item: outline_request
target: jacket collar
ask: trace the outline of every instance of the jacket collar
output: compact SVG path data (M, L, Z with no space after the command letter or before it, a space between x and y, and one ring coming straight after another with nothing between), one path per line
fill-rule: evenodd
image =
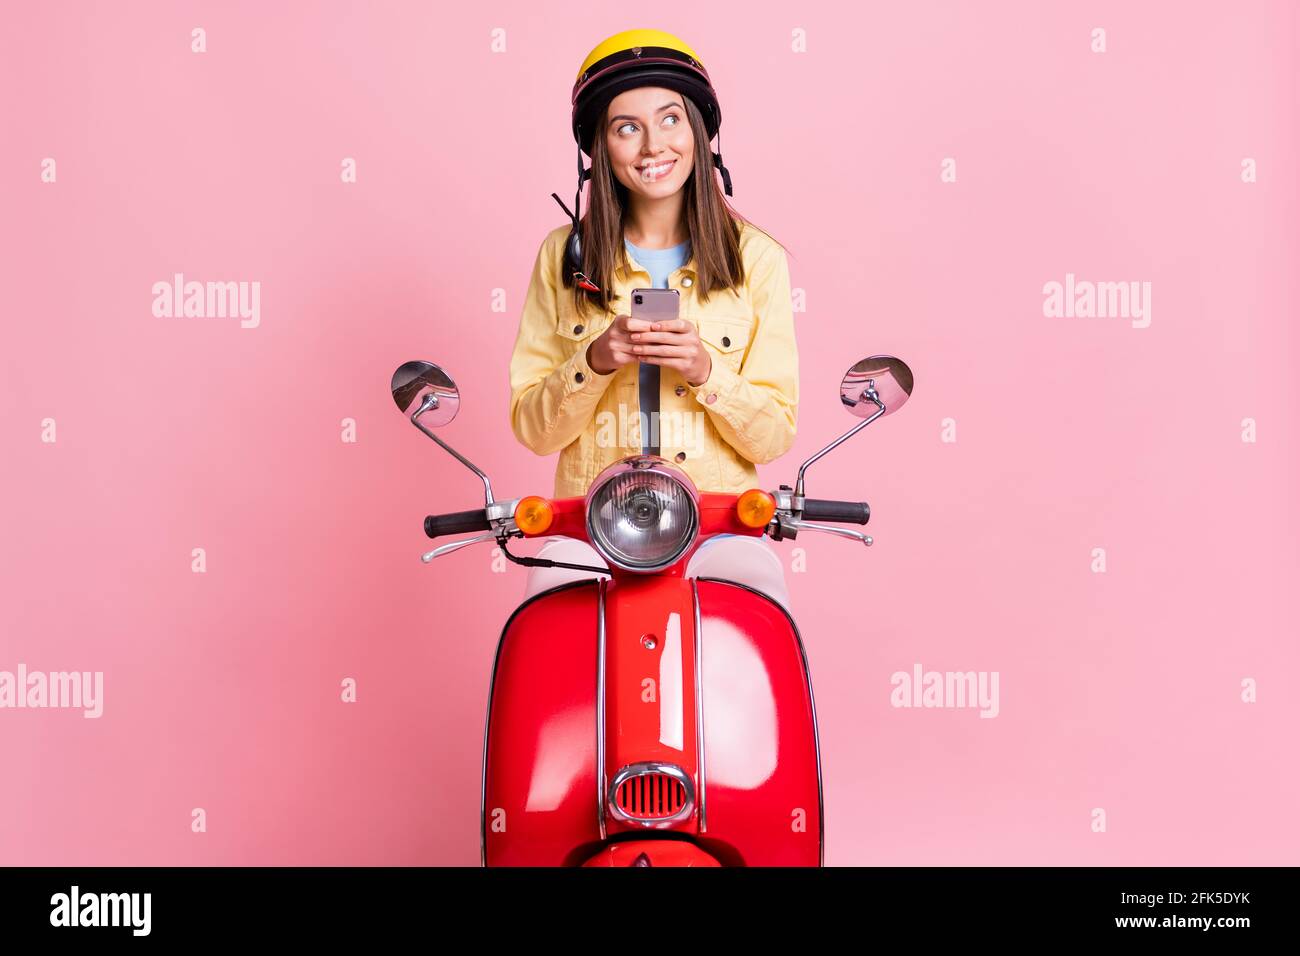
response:
M620 263L616 268L615 273L620 279L629 280L639 271L648 276L650 271L637 261L631 253L625 250L629 264ZM677 271L683 276L690 275L693 280L696 276L693 254Z

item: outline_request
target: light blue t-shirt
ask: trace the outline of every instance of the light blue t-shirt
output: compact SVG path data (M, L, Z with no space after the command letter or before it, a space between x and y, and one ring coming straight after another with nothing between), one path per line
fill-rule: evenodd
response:
M689 259L689 241L667 249L645 249L635 246L625 239L625 243L631 256L650 272L652 288L668 288L668 278ZM651 444L651 439L657 435L657 414L660 408L659 394L661 366L642 362L639 369L639 390L640 408L646 415L646 429L643 435L643 453L658 455L660 451L658 444Z

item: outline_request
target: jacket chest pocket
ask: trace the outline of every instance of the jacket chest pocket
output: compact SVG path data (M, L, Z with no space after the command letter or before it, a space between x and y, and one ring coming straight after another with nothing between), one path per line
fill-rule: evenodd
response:
M602 333L612 321L613 316L600 314L593 309L585 312L579 313L571 298L568 290L561 290L557 310L555 333L565 344L567 354L573 354L580 346L585 348L594 337Z
M742 316L701 316L697 321L699 337L703 343L710 351L712 359L724 361L731 370L738 371L745 355L752 335L753 324Z

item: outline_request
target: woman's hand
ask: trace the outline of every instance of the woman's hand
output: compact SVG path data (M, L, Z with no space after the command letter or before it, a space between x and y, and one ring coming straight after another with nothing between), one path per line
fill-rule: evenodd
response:
M635 323L637 328L650 325L645 320L632 320L629 315L619 314L603 333L589 345L586 354L587 363L596 374L605 375L611 374L619 368L638 360L632 350L633 346L631 336L633 330L629 328L629 323Z
M629 320L637 325L631 329L633 357L643 362L677 369L690 385L699 385L707 381L711 373L711 357L699 338L696 326L683 319L651 321Z
M633 318L626 314L619 314L606 330L588 348L586 356L588 364L598 374L607 375L628 364L635 362L671 367L679 370L689 384L700 385L711 375L711 357L702 344L694 325L682 319L653 321Z

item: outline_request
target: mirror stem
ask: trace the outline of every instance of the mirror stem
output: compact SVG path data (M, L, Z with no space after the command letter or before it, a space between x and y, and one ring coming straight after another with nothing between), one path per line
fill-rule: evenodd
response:
M877 412L861 422L813 455L800 466L794 492L794 498L803 498L805 493L805 471L814 462L874 421L886 412L886 406L880 401L874 386L874 380L868 380L861 397L868 400L877 406Z
M486 504L491 506L494 502L489 479L479 468L436 436L433 432L423 426L418 420L419 415L429 408L438 406L436 397L431 392L425 399L420 410L410 419L413 424L426 435L472 471L481 479L485 487Z

